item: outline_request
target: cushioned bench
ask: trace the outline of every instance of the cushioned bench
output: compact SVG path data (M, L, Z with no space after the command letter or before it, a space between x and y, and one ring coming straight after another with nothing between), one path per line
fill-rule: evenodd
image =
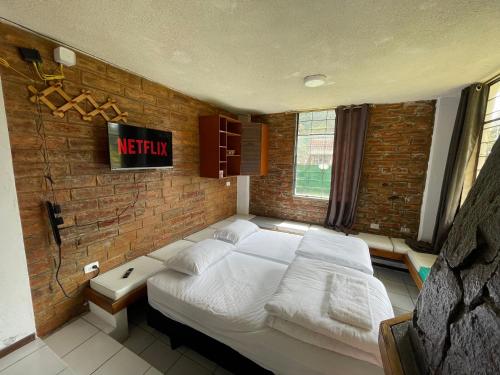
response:
M146 255L149 257L159 261L164 262L182 250L193 245L192 241L183 240L179 240L174 242Z
M121 265L113 269L90 280L90 285L92 289L99 292L114 301L118 300L135 289L139 286L144 284L148 278L165 268L161 262L155 259L146 256L142 256L131 261ZM135 268L128 278L122 278L123 274L130 268Z
M351 235L364 240L368 245L370 249L375 250L387 251L392 253L394 250L393 244L388 236L379 235L368 233L360 233L357 235Z
M310 229L311 225L307 223L297 222L288 220L278 219L267 217L257 216L250 220L251 221L262 229L279 231L288 233L292 234L303 235Z
M280 223L276 225L276 230L279 231L288 233L293 234L303 235L309 230L310 226L310 224L308 224L297 222L286 220L280 222Z
M234 221L239 219L242 220L251 220L256 217L255 215L247 214L235 214L235 215L228 217L227 220L229 220Z
M193 242L199 242L206 239L213 238L214 232L218 229L220 229L230 224L236 220L240 219L241 220L250 220L254 218L254 215L249 215L237 214L212 224L206 228L199 231L191 234L185 237L185 240Z
M421 288L425 279L425 272L421 272L430 269L437 258L437 255L419 253L414 251L406 244L404 239L400 238L396 238L368 233L360 233L357 235L353 235L353 236L364 240L368 245L372 256L404 262L408 268L408 269L418 288Z
M141 256L100 275L90 280L90 286L84 290L84 295L89 301L89 305L91 312L107 324L112 327L108 333L118 341L122 341L128 337L128 323L126 307L140 298L146 296L146 280L155 274L165 269L162 261L146 256ZM128 278L123 278L123 274L130 268L135 268Z
M313 224L313 225L310 226L309 230L315 230L328 232L333 233L340 235L344 235L345 236L346 234L342 232L336 231L332 229L326 228L322 226Z
M184 238L187 240L193 242L199 242L206 239L213 238L214 233L216 230L216 228L210 227L208 227L192 234Z
M228 225L229 225L234 222L234 220L226 219L225 219L218 222L214 223L210 225L211 228L220 229Z
M398 238L390 238L394 246L394 252L405 255L407 260L414 268L419 277L424 282L426 278L430 269L435 262L438 256L432 254L420 253L413 250L406 244L404 239Z

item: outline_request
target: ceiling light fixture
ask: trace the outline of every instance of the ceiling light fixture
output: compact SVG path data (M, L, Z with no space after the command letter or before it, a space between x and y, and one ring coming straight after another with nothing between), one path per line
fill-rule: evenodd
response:
M304 80L304 85L307 87L318 87L324 85L326 82L326 76L323 74L317 74L315 75L310 75L305 77Z

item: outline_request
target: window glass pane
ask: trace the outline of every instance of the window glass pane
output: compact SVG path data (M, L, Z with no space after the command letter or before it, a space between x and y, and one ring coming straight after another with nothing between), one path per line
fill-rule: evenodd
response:
M484 125L484 129L486 129L494 127L499 127L500 125L500 119L496 120L494 120L490 122L485 123Z
M493 146L499 137L500 133L500 81L490 86L488 102L485 117L483 129L481 137L481 142L476 172L476 176L478 175L487 158L491 152Z
M331 173L334 142L335 116L335 110L329 110L325 111L305 112L299 114L298 121L298 130L296 142L295 185L295 194L300 195L318 198L328 198L330 191Z

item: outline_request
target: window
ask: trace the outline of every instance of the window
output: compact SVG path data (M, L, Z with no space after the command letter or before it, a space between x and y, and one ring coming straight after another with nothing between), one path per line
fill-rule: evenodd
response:
M500 80L490 85L488 100L482 133L479 153L476 170L476 176L478 175L487 158L491 152L493 146L500 134Z
M303 112L298 115L295 157L295 195L324 199L328 199L330 191L333 151L334 144L335 114L335 110L324 110L326 111Z

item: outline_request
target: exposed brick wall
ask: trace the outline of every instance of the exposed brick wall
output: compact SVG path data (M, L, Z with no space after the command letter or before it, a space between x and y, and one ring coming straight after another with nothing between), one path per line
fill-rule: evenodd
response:
M354 229L360 231L389 235L397 237L409 237L416 238L418 231L420 212L432 135L435 101L420 101L418 102L373 105L371 112L366 138L362 177ZM324 222L328 205L328 201L302 198L293 196L293 173L296 114L290 113L253 116L253 121L269 124L269 175L262 177L251 177L250 190L250 213L258 215L269 216L320 224ZM370 223L378 223L381 230L370 230ZM408 233L401 233L402 226L409 229Z
M250 210L251 214L315 223L322 224L325 218L328 202L327 200L313 199L298 197L293 194L294 163L296 122L297 115L293 113L281 113L276 114L253 116L252 121L268 124L269 132L269 170L267 176L258 177L252 176L250 180Z
M89 280L83 273L83 265L98 259L103 272L136 257L140 256L235 213L236 209L236 180L231 178L231 186L227 188L222 180L199 178L198 131L198 116L222 112L214 107L79 53L76 66L65 70L64 88L72 95L77 95L81 89L90 89L100 103L110 97L117 100L121 110L129 112L129 123L173 132L174 169L168 170L110 172L107 148L107 127L102 117L89 122L84 122L76 111L69 111L64 118L54 117L44 106L43 117L57 200L62 206L65 229L61 232L63 240L60 279L67 290L71 292ZM35 126L35 107L28 99L27 81L10 70L0 68L2 79L20 210L38 335L44 335L85 309L82 298L65 299L54 280L57 252L52 240L43 206L44 199L53 199L44 177L44 165L40 150L41 141ZM55 67L51 62L54 44L33 34L0 23L0 56L5 57L16 69L31 75L27 65L19 58L16 46L38 48L49 70ZM117 219L117 214L132 203L138 193L137 203Z
M433 130L435 106L435 101L421 101L415 102L380 105L374 106L371 111L365 146L365 153L360 191L354 229L365 232L380 233L397 237L405 237L416 238L418 233L421 207ZM369 223L380 223L380 231L370 230ZM408 233L401 232L402 227L408 228Z

